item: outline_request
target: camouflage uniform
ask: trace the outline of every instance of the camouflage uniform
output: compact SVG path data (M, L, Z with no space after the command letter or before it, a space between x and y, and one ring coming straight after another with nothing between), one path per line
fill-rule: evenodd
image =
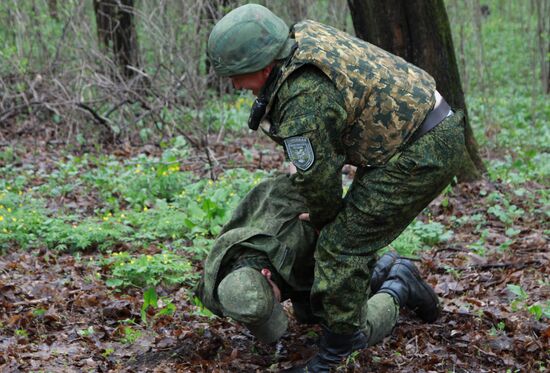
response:
M284 146L288 156L299 171L291 178L305 198L312 223L321 230L315 253L315 274L311 297L314 313L321 318L329 329L338 333L350 333L359 329L365 316L364 302L369 284L369 266L376 251L391 243L420 212L438 195L454 176L464 156L463 118L461 113L454 114L416 141L409 140L434 105L435 83L427 73L397 57L374 46L327 26L306 20L294 26L290 33L297 43L297 49L279 68L277 79L261 93L271 98L267 110L268 127L263 128L271 138ZM348 194L342 200L341 167L347 163L359 167Z
M274 275L274 280L282 291L284 299L302 300L304 296L309 299L309 292L312 285L314 263L313 256L317 235L313 226L309 223L297 219L298 214L305 208L305 201L292 184L288 175L280 175L259 184L242 200L229 221L223 228L204 264L204 275L199 288L199 294L205 306L218 315L223 316L223 311L217 299L216 289L222 279L229 273L239 268L247 266L257 269L268 268Z
M219 316L229 316L246 325L260 340L272 342L286 329L286 321L279 317L274 318L275 325L270 325L269 330L261 330L251 327L255 320L266 318L266 308L274 306L265 304L267 299L273 298L272 290L261 280L254 283L253 271L244 272L227 290L222 281L241 270L252 268L258 272L265 268L270 269L274 280L282 292L282 300L291 299L297 321L303 323L314 323L320 321L312 315L309 300L310 289L313 283L313 273L314 263L313 256L317 235L312 225L297 218L298 214L305 209L305 201L287 175L271 178L255 187L241 202L217 239L204 264L204 273L196 293L205 306ZM368 337L368 344L374 344L390 333L397 320L399 308L389 294L377 294L362 305L365 311L370 307L370 312L363 312L361 328ZM228 307L223 307L219 298L225 296ZM374 263L367 263L371 268Z

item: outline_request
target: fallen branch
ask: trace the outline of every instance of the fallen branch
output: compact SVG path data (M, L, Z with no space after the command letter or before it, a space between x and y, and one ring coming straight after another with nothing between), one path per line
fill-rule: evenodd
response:
M39 299L38 299L23 301L13 303L12 306L16 307L21 306L30 305L34 305L44 303L48 301L50 299L48 298L41 298Z
M497 268L507 268L522 269L534 264L537 264L537 266L541 266L543 264L539 261L533 260L534 261L522 262L517 262L497 263L477 264L473 264L468 266L458 267L454 268L455 270L464 271L464 270L477 269L483 270ZM445 270L444 267L440 269Z

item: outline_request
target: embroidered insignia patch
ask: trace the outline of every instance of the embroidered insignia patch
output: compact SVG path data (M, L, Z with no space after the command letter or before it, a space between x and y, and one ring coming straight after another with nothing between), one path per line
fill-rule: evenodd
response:
M314 153L310 142L308 138L300 136L296 136L285 139L284 142L287 152L292 163L300 170L305 171L310 168L314 161Z

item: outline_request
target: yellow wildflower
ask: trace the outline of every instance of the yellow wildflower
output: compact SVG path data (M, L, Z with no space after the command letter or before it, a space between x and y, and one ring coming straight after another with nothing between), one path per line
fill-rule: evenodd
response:
M12 209L11 208L7 208L7 211L11 213L12 211Z
M0 222L4 220L4 217L2 216L0 216Z
M148 211L148 210L147 206L144 206L143 211Z
M147 255L146 257L148 261L150 261L154 258L150 255Z

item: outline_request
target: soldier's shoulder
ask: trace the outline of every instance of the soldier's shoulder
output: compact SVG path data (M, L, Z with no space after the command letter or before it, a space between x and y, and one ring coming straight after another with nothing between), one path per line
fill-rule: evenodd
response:
M306 65L302 66L293 72L285 81L282 85L279 92L279 96L288 97L294 97L302 95L307 95L313 92L321 92L319 91L328 92L337 92L337 88L327 75L323 73L320 69L315 66L307 63Z
M307 64L302 66L297 69L287 78L286 83L290 85L291 84L295 84L308 85L315 86L319 84L332 84L331 80L317 67L311 64Z

